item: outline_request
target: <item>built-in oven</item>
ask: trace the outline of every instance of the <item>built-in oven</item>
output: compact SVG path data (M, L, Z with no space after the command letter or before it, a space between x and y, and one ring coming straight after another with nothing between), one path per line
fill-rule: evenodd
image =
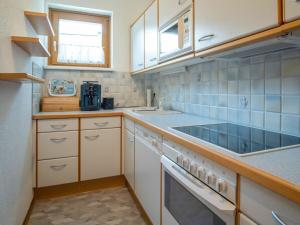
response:
M159 61L162 62L173 58L187 53L192 51L193 41L193 30L192 13L192 9L193 8L189 7L169 22L160 28L159 35Z
M161 162L163 166L162 205L162 225L235 225L236 208L234 204L233 204L221 195L200 181L176 163L162 155Z

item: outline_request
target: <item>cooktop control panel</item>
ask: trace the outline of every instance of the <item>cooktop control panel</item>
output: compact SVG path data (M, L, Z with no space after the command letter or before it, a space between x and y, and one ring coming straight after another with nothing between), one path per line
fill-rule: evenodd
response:
M163 154L184 169L198 179L229 200L234 203L236 202L236 184L237 174L234 172L199 154L187 149L186 148L171 141L164 139L163 142Z

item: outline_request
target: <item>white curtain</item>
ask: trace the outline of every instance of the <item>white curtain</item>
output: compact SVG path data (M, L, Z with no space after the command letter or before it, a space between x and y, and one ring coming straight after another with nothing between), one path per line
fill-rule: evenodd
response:
M105 57L103 48L102 43L102 24L98 23L85 22L79 21L66 20L60 19L59 22L59 35L58 52L58 56L57 61L63 63L86 64L105 64Z

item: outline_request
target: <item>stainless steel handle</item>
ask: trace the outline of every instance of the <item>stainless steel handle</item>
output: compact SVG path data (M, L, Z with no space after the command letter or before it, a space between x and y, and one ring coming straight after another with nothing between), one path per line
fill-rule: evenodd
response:
M99 138L100 136L101 135L97 135L93 136L85 136L85 139L92 141L93 141Z
M143 66L145 64L141 63L139 64L137 65L139 66Z
M272 212L272 216L275 221L280 225L286 225L279 217L273 210Z
M66 138L51 138L50 140L55 143L60 143L65 141L66 140L68 139Z
M98 123L96 122L93 124L99 127L102 127L108 125L109 123L110 122L106 122Z
M202 37L198 39L198 42L210 40L214 38L216 36L214 34L210 34L208 35L202 36Z
M63 125L50 125L50 127L56 130L60 130L66 127L68 125L65 124L61 124Z
M68 165L64 164L62 165L53 165L49 167L54 170L59 171L63 169Z
M152 62L156 60L157 60L156 56L155 58L150 59L150 62Z

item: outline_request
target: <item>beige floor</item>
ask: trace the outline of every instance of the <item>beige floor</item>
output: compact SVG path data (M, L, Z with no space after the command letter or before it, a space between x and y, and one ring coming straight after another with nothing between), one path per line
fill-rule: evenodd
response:
M93 192L89 192L76 195L48 200L37 201L34 206L32 214L30 218L29 225L146 225L128 191L124 186L119 188L107 189Z

